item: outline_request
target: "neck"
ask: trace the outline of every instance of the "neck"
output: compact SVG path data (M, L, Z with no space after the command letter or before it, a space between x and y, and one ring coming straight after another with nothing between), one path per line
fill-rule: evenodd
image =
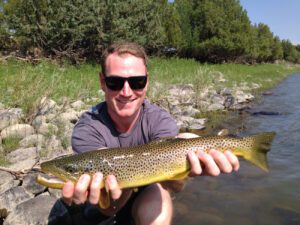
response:
M109 113L112 120L114 124L117 131L121 133L126 133L130 132L133 128L135 124L139 117L140 111L142 109L139 109L135 114L130 117L125 118L121 118L117 115L116 115Z

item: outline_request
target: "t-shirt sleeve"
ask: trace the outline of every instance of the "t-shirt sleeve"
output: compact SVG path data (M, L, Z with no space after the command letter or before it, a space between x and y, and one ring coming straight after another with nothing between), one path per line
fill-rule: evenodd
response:
M94 122L96 121L91 121L90 115L86 113L81 117L79 121L75 126L73 130L72 137L71 141L73 150L78 153L94 150L101 148L106 146L105 140L102 135L92 122L96 123Z
M178 128L175 121L171 116L169 113L162 109L160 109L153 113L152 112L149 118L151 126L151 140L160 139L160 138L169 137L173 137L177 135L178 133Z

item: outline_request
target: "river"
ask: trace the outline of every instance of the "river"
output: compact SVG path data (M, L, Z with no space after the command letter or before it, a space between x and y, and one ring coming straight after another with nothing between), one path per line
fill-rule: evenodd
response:
M300 73L290 76L276 87L270 91L272 94L264 96L259 102L251 108L251 114L238 119L240 125L234 125L232 127L245 128L237 133L242 136L267 131L275 131L277 134L273 142L271 150L268 155L269 167L269 173L262 171L248 162L241 160L241 168L237 173L229 174L223 174L216 178L212 177L197 177L189 181L184 191L174 195L174 201L175 205L173 225L220 225L224 224L233 225L293 225L300 224Z

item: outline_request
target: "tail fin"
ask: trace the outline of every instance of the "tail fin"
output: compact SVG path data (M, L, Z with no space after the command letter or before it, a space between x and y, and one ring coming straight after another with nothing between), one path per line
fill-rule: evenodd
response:
M266 154L270 150L271 146L271 144L275 136L275 132L263 132L265 133L260 133L246 138L252 139L253 143L253 145L252 149L246 152L244 152L243 157L251 162L255 165L264 170L264 171L268 171L268 166Z

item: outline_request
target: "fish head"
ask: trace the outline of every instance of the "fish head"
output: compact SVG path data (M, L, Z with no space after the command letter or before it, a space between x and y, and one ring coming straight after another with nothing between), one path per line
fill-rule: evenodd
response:
M79 164L71 160L67 160L68 158L61 157L63 158L58 158L45 162L41 163L41 171L45 173L51 175L64 181L68 181L76 182L79 178L82 173L83 175L82 167L81 169L81 164Z

